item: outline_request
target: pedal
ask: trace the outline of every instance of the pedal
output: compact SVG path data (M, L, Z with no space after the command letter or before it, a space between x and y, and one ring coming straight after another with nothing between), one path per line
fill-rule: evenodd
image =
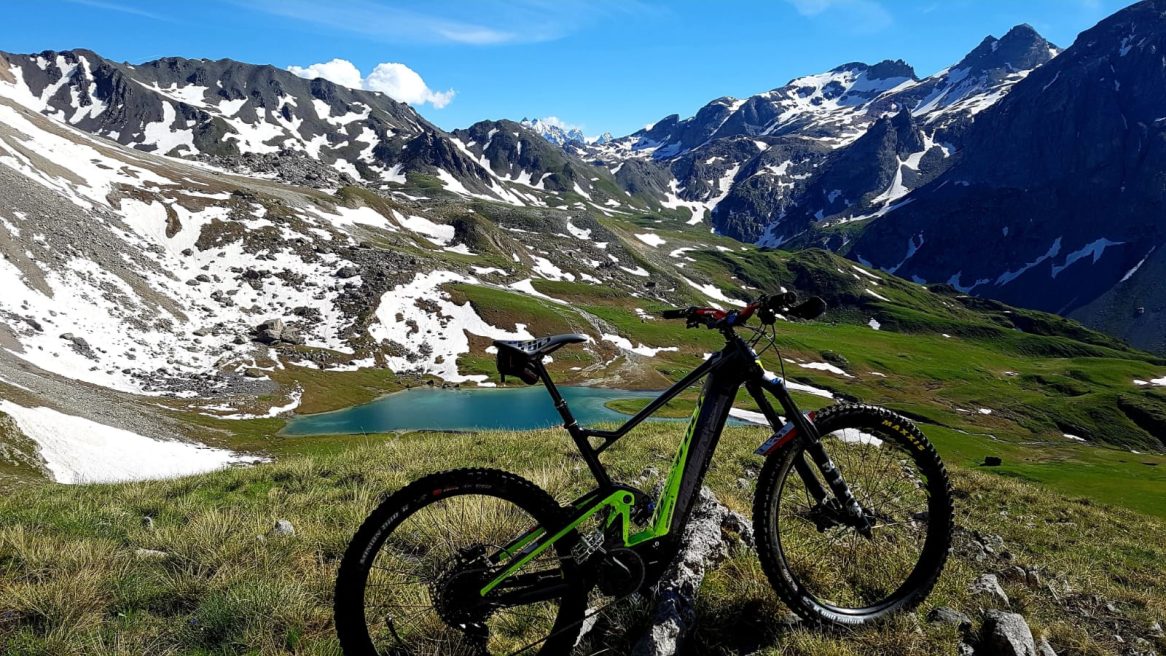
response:
M572 548L571 553L572 557L577 564L581 565L587 561L593 555L602 548L604 537L601 531L597 530L589 534L582 535L578 543Z

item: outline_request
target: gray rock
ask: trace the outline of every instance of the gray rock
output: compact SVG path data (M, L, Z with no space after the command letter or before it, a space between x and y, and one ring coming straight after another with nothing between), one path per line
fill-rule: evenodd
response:
M1016 581L1023 582L1027 580L1027 571L1018 566L1011 566L1000 572L1000 577L1007 581Z
M958 656L975 656L975 648L970 644L962 641L958 644L957 651Z
M355 266L348 265L341 268L336 272L336 277L343 279L353 278L360 275L360 270Z
M291 522L285 519L279 519L269 532L270 535L277 536L286 536L290 537L296 534L294 527Z
M970 630L972 626L972 620L965 614L953 609L945 607L938 607L931 610L928 614L926 618L928 622L946 624L957 626L962 631Z
M154 519L150 516L147 515L142 517L142 526L147 530L153 530L155 526Z
M1048 642L1046 638L1042 636L1042 637L1037 644L1036 649L1038 656L1057 656L1055 651Z
M255 332L257 341L267 344L275 344L281 340L285 329L285 325L282 319L275 318L267 320L257 326Z
M142 548L137 548L134 553L136 558L144 560L157 560L169 558L170 554L166 552L157 550Z
M694 503L690 521L684 532L683 541L684 547L666 572L657 588L655 603L649 628L636 644L632 652L632 656L670 656L680 652L684 638L696 619L696 595L707 570L728 557L732 541L725 538L725 530L741 524L744 519L721 505L707 488L703 488Z
M976 654L999 656L1037 656L1036 646L1031 631L1024 617L1016 613L994 610L988 610L981 628L980 644Z
M286 328L283 332L280 338L280 341L296 345L303 345L306 341L305 337L297 330L292 328Z
M997 576L994 574L983 574L969 585L969 590L972 594L985 600L999 604L1005 607L1010 606L1010 601L1007 595L999 583Z

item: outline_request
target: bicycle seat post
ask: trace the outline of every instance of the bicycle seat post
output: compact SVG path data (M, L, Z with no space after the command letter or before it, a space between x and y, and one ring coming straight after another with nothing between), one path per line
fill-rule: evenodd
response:
M536 363L537 370L540 378L552 398L556 409L563 420L563 426L573 437L578 429L578 425L570 410L566 401L559 392L550 375L540 358Z
M597 452L588 439L588 435L577 423L570 410L566 401L559 392L540 358L535 363L539 376L552 398L553 402L563 421L563 426L569 433L583 457L590 470L602 489L608 489L613 485L612 480L599 461Z

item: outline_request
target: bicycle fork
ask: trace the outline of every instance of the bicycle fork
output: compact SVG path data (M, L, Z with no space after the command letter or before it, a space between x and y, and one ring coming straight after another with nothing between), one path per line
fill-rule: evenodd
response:
M818 432L810 420L797 408L782 379L769 372L762 370L761 375L746 382L746 388L754 398L762 412L773 426L782 426L781 419L762 391L767 389L779 400L792 427L793 436L788 436L789 440L800 440L804 448L804 453L809 455L829 489L829 494L803 456L794 460L794 467L810 494L819 506L826 506L829 502L828 498L831 493L852 526L862 535L869 537L872 529L869 519L823 446ZM776 444L763 446L780 448L789 444L780 440Z

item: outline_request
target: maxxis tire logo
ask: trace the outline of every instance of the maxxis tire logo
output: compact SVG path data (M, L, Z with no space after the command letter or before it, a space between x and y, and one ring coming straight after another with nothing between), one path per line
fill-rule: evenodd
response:
M887 419L882 420L882 426L897 432L917 451L922 452L927 451L926 447L914 433L908 427L904 426L902 420Z

